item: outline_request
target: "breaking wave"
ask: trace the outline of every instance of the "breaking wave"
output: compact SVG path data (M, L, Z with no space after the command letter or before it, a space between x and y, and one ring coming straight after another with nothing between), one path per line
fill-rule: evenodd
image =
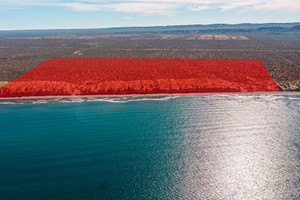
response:
M66 97L48 98L24 99L0 100L0 105L3 104L37 104L58 103L73 103L96 102L120 103L138 102L141 101L167 101L171 99L174 99L182 97L183 98L196 97L200 97L196 94L187 96L183 95L169 95L147 96L134 96L112 97ZM211 100L234 99L240 101L248 101L254 99L260 101L270 101L268 102L275 101L296 100L300 100L300 95L285 95L263 94L212 94L214 95L208 94L210 95L201 95L200 99L209 101Z
M120 103L136 102L141 101L166 101L172 99L174 99L180 97L179 95L177 96L161 96L141 97L102 97L92 98L88 97L68 98L58 98L52 99L54 98L48 99L33 99L27 100L29 99L16 100L0 101L0 104L35 104L56 103L73 103L94 102L99 102Z
M166 101L172 99L180 97L178 96L164 96L158 97L158 96L156 97L127 97L109 98L103 98L87 99L87 102L102 102L119 103L126 103L130 102L145 101Z

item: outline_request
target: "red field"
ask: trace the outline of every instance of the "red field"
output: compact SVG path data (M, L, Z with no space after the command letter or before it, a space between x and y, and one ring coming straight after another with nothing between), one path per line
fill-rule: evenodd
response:
M183 59L129 58L51 58L6 85L0 89L0 97L41 96L68 95L93 95L116 94L144 94L167 93L183 93L226 92L251 92L280 91L278 87L261 61L257 59Z

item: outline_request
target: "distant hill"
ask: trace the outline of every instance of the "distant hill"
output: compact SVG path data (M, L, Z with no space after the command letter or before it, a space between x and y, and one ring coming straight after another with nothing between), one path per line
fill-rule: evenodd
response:
M289 30L293 31L300 31L300 25L296 25L298 26L295 26Z
M139 33L141 34L145 32L149 33L170 33L175 34L206 33L212 33L235 34L239 33L250 34L269 34L273 35L284 34L289 34L287 35L295 34L300 35L300 22L295 22L293 23L271 23L253 24L249 23L239 24L221 24L199 25L186 25L164 26L142 27L116 27L110 28L88 29L62 29L40 30L26 30L4 31L0 31L0 37L4 37L11 36L15 37L34 36L67 35L89 35L110 34Z

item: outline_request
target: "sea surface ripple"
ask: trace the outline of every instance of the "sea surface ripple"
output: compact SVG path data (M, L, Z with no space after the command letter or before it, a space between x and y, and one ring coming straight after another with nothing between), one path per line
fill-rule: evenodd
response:
M0 200L62 199L170 199L300 199L300 95L276 95L272 94L254 95L245 94L225 95L213 95L104 98L85 98L71 99L65 98L6 101L0 101Z

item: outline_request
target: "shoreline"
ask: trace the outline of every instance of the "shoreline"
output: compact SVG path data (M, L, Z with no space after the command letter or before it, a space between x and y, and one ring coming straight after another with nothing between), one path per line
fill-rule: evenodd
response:
M38 96L18 97L0 97L0 101L15 100L29 100L50 99L66 99L64 98L70 99L74 99L74 100L78 99L87 98L87 99L92 98L114 98L127 97L131 98L136 97L151 97L172 96L202 96L223 95L273 95L300 95L300 91L283 91L279 92L232 92L212 93L169 93L149 94L129 94L109 95L79 95L51 96Z

